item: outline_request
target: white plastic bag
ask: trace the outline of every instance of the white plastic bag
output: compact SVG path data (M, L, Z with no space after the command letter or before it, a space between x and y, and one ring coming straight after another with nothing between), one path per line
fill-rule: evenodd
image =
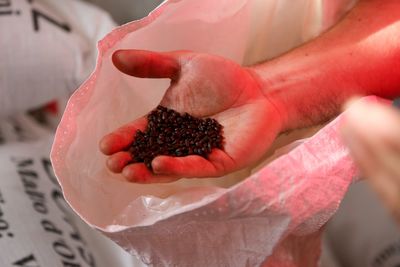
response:
M52 100L60 98L68 98L78 85L86 79L94 65L96 56L95 46L96 42L115 26L108 14L96 7L79 0L62 1L58 0L43 0L27 1L9 0L11 1L0 1L0 118L41 106Z
M242 64L250 64L283 52L314 36L330 25L326 24L333 16L327 16L321 1L304 0L300 1L212 0L177 0L166 2L146 18L119 28L111 33L99 43L100 54L95 72L71 98L58 130L52 152L52 163L67 200L76 212L89 224L98 229L150 266L263 266L316 266L320 248L320 228L332 215L357 172L337 134L338 121L334 121L315 136L282 157L250 176L252 170L248 169L217 179L190 179L168 184L140 185L127 183L121 176L110 173L105 166L106 157L99 152L98 142L105 134L126 123L147 113L157 105L169 83L165 80L138 79L126 76L116 70L111 61L111 55L116 49L129 48L163 51L185 49L216 54L229 58Z
M53 173L49 157L50 148L53 140L53 135L30 118L23 115L18 115L12 120L0 121L0 128L6 133L0 147L0 266L6 266L97 267L119 266L124 267L140 266L134 258L91 229L76 216L64 200L61 190Z

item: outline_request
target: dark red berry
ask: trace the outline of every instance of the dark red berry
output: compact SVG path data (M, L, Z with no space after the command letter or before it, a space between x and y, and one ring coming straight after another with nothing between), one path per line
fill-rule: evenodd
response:
M136 131L134 141L128 150L133 156L134 162L138 163L140 162L145 164L147 168L151 170L151 163L154 158L159 155L165 155L179 157L191 155L199 155L207 159L213 148L223 149L223 145L222 126L214 119L209 118L203 119L195 118L187 113L181 114L171 109L159 105L156 109L149 113L147 117L148 121L148 125L144 132Z

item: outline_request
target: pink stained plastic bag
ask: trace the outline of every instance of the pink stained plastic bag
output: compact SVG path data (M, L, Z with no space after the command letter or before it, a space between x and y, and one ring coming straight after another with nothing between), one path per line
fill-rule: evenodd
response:
M249 64L270 57L269 53L254 53L257 47L262 47L265 40L258 41L259 24L253 13L259 13L260 5L266 10L265 18L275 18L264 25L272 25L267 32L281 31L289 34L284 46L288 49L314 36L316 27L322 30L326 25L318 19L323 11L312 5L315 1L305 0L297 2L302 9L295 15L286 13L293 25L302 25L296 33L290 31L287 25L279 23L283 18L273 12L293 8L293 0L279 1L279 7L271 1L229 0L180 0L168 1L145 19L125 25L109 34L99 45L99 57L96 70L71 98L57 132L52 152L52 162L66 199L75 211L90 225L100 230L128 251L138 256L147 264L155 266L316 266L319 255L320 228L334 213L356 173L355 167L339 138L337 131L339 120L334 121L295 149L252 174L250 168L218 179L186 179L170 184L138 185L128 183L105 168L106 157L98 151L98 143L102 136L120 126L147 113L157 105L169 83L168 80L137 79L123 75L114 68L110 59L116 49L129 48L163 51L185 49L216 54L229 58L242 64ZM281 43L266 42L267 51L281 52Z

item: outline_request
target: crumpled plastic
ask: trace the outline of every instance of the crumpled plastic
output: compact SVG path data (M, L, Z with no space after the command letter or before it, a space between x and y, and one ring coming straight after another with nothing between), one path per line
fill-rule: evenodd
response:
M128 183L119 175L112 174L105 166L106 157L99 152L98 143L103 136L120 126L147 113L157 105L169 84L168 80L140 79L124 75L116 70L111 61L111 54L118 49L129 48L163 51L185 49L221 55L242 64L249 64L271 57L269 53L253 53L264 43L256 36L260 23L252 16L263 7L268 13L263 18L277 18L269 29L273 32L281 29L284 34L288 25L276 23L285 18L277 17L276 10L293 8L293 1L279 1L279 6L271 7L273 1L239 0L177 0L167 1L146 18L123 26L115 30L99 43L99 56L96 69L91 76L71 97L57 132L51 155L54 170L69 204L88 224L99 230L150 266L317 266L320 250L321 228L336 210L348 187L357 176L357 170L338 134L341 117L330 123L312 137L300 143L297 147L274 160L268 164L246 169L217 179L185 179L169 184L140 185ZM292 23L302 26L297 35L289 31L294 40L286 40L285 47L290 48L314 36L318 27L320 32L327 26L322 19L324 10L312 5L315 1L306 0L297 2L306 6L296 17L289 13ZM279 54L282 45L268 41L265 45Z

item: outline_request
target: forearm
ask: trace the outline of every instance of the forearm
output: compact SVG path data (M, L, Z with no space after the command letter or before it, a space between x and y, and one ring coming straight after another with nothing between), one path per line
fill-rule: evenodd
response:
M276 59L251 68L259 79L264 93L278 108L284 119L284 130L304 127L323 122L338 114L344 101L354 95L367 95L372 94L384 97L390 98L400 95L400 0L364 0L359 3L339 24L315 40Z

